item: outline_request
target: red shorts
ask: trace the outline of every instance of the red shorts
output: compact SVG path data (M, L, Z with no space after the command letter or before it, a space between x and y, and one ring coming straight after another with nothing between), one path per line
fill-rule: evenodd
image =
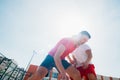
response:
M81 75L81 79L82 78L84 77L88 79L87 75L90 73L94 74L96 77L95 69L94 71L95 68L93 64L89 64L88 67L89 68L83 69L82 65L81 67L77 67L77 71L78 69ZM71 78L71 80L72 80L72 79Z

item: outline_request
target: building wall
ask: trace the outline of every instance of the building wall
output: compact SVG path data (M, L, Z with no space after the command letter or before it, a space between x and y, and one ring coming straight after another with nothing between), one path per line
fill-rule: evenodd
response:
M0 80L22 80L25 72L23 68L19 68L17 63L15 63L17 62L13 60L5 57L6 56L1 56L0 54Z

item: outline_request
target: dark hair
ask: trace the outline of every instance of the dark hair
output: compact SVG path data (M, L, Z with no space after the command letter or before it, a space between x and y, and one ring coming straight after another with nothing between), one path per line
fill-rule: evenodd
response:
M91 37L91 35L86 31L82 31L80 33L83 35L87 35L90 39Z

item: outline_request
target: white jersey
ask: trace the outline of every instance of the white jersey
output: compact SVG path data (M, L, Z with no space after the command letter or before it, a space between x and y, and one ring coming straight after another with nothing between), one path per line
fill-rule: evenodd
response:
M86 44L82 44L84 45L81 45L73 51L72 56L73 54L77 61L77 67L82 66L82 63L86 61L88 57L87 53L86 55L86 50L92 49ZM90 61L89 64L91 63Z

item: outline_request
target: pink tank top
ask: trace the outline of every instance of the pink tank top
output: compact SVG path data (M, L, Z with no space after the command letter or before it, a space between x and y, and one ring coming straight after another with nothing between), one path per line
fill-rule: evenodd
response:
M63 59L70 53L75 49L75 45L73 40L70 38L65 38L61 40L56 44L56 45L49 53L49 55L54 56L56 51L60 44L63 44L64 45L66 49L62 55L61 54L61 59Z

